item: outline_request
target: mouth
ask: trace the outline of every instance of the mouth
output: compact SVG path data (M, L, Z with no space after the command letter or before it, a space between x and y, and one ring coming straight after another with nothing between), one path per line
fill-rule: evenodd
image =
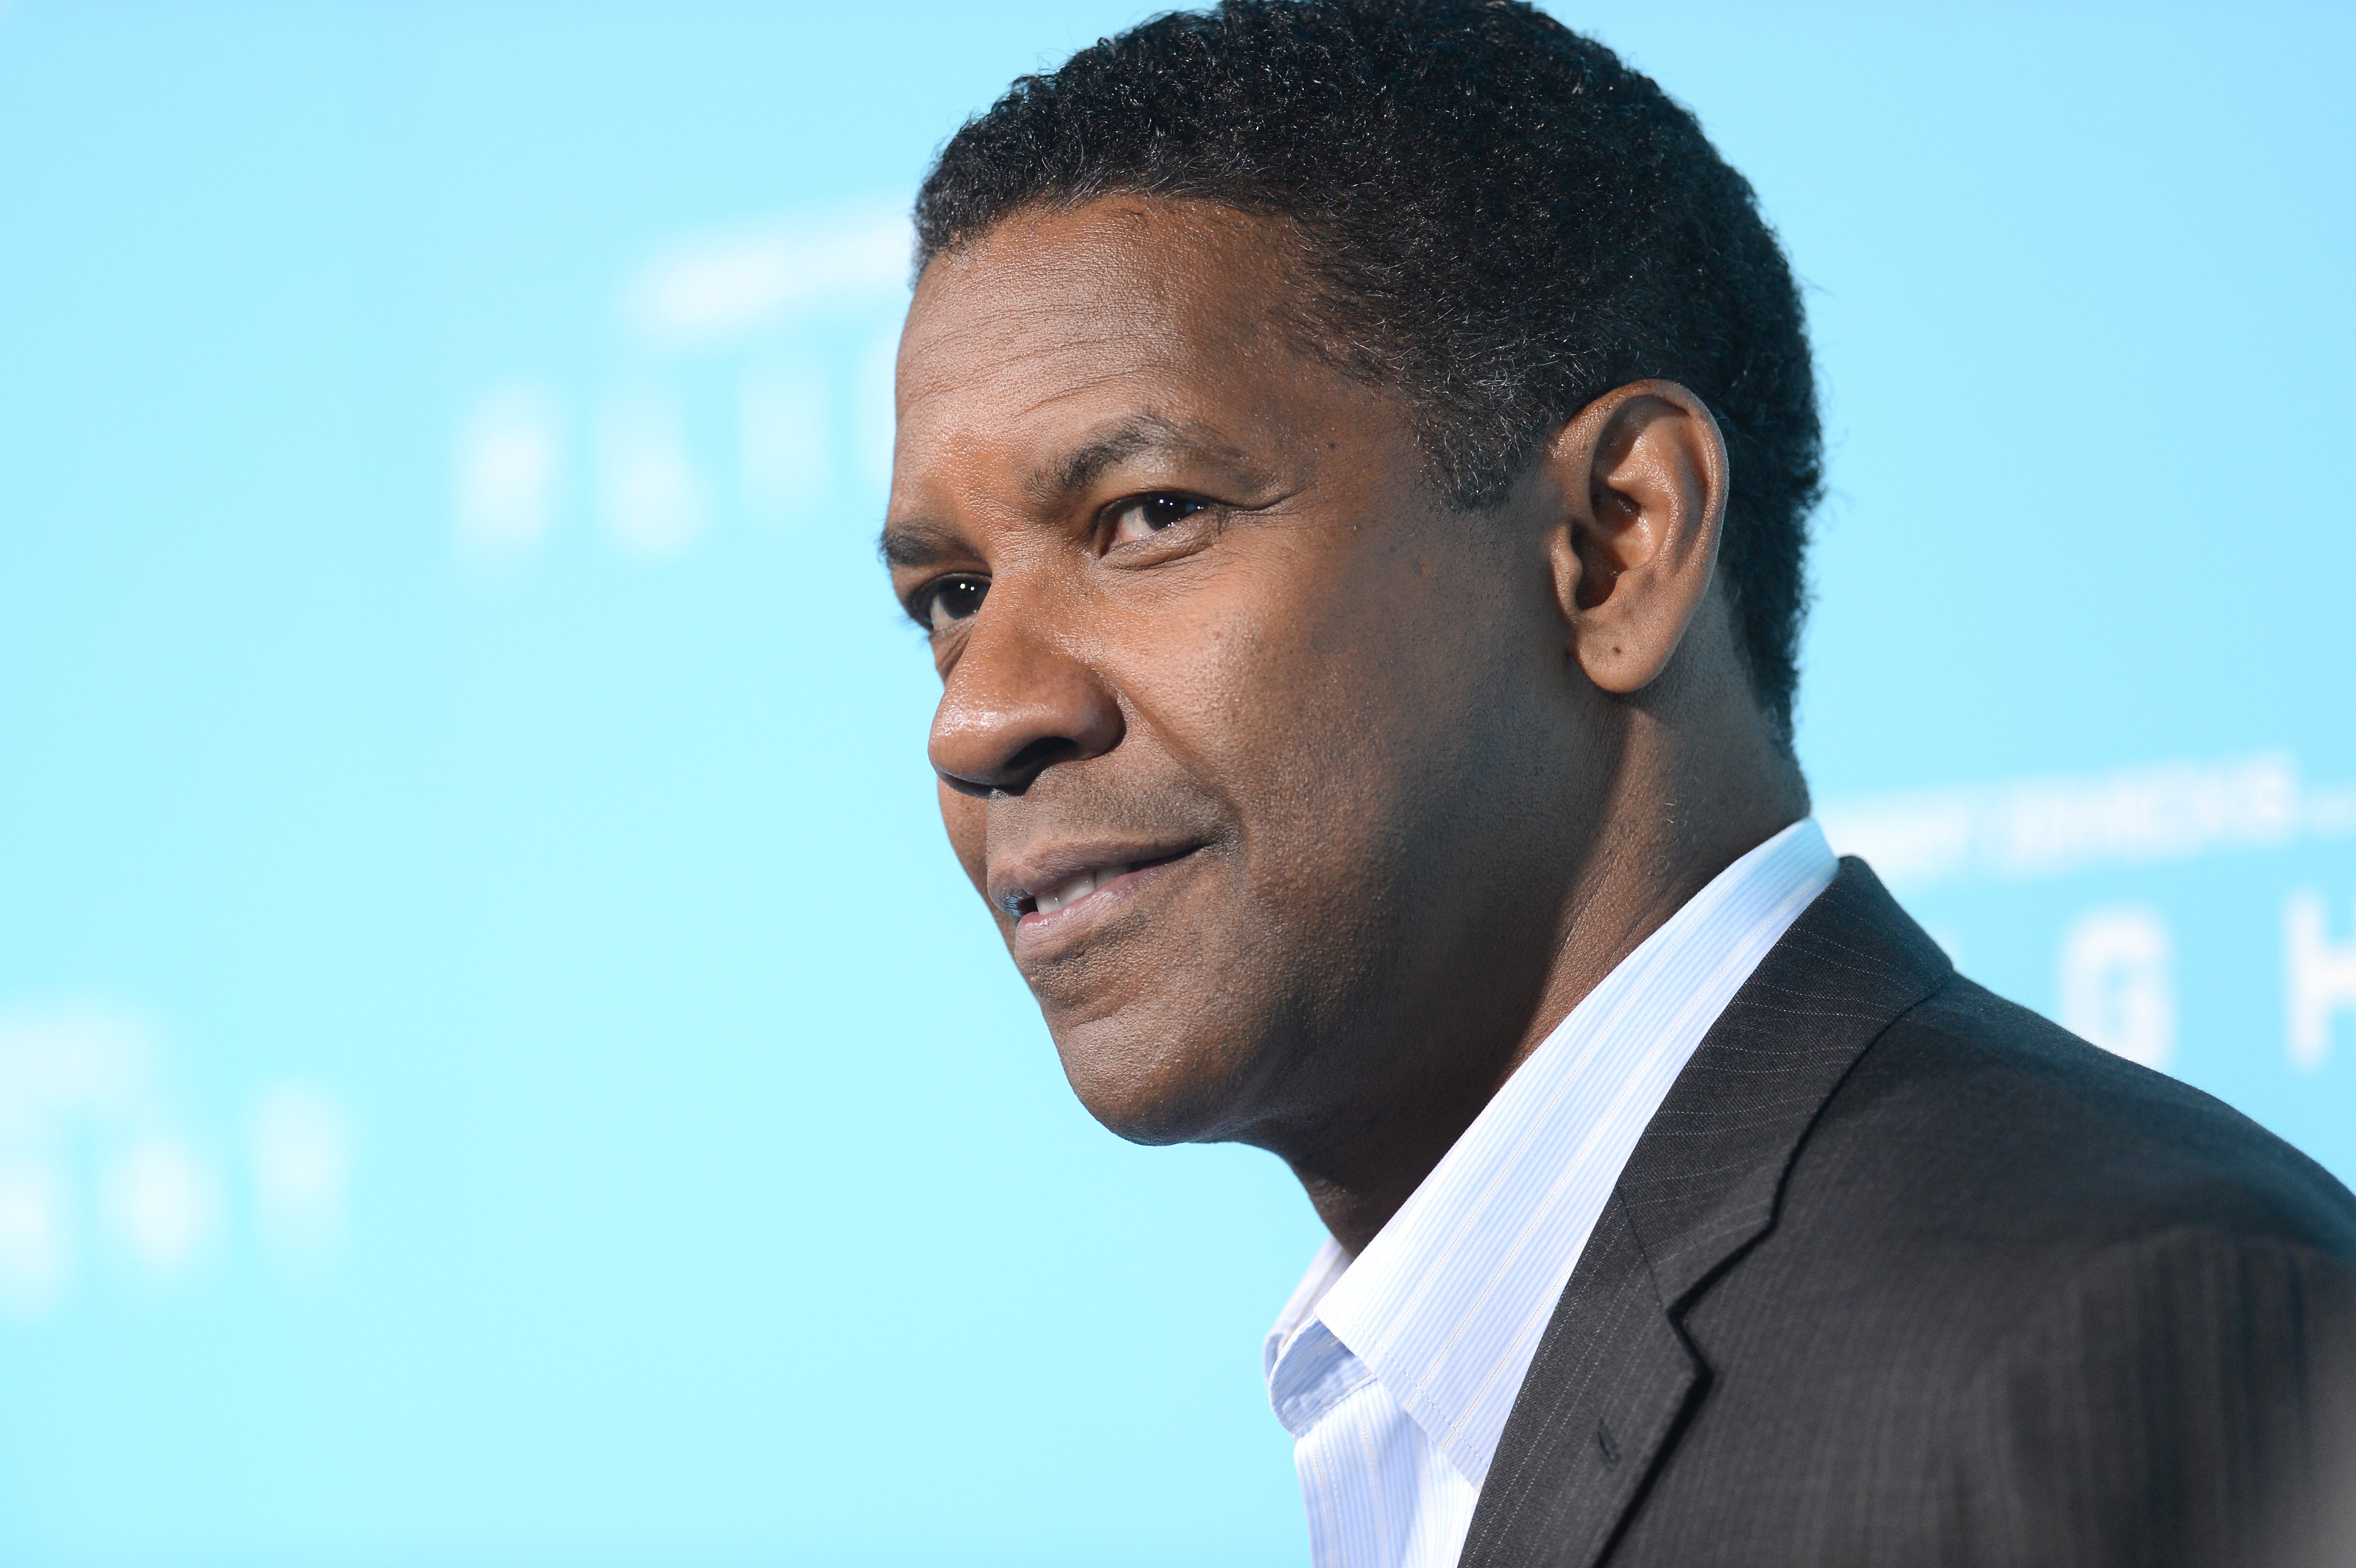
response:
M1016 922L1018 933L1027 945L1047 938L1051 932L1074 931L1158 879L1154 874L1190 857L1199 845L1177 848L1117 852L1119 856L1091 857L1043 868L1023 885L1008 886L996 900L1001 909Z

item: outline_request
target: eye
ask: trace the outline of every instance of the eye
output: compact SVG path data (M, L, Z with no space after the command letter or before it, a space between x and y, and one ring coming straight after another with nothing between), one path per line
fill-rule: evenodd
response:
M987 579L960 576L945 578L920 590L910 605L910 614L929 633L937 635L977 613L990 588Z
M1112 544L1126 543L1147 538L1206 508L1210 503L1199 497L1181 494L1162 493L1134 497L1116 503L1105 513Z

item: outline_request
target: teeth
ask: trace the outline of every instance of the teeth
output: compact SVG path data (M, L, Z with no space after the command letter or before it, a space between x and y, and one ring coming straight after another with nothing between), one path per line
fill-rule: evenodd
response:
M1041 893L1035 901L1040 913L1053 913L1094 891L1097 879L1093 872L1084 872L1054 889Z
M1124 864L1099 868L1082 872L1066 882L1035 895L1036 911L1043 914L1055 912L1089 895L1098 888L1128 871L1130 868Z

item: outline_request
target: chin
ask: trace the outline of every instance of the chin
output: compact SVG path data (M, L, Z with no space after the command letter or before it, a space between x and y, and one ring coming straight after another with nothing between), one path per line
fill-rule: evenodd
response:
M1187 1026L1162 1029L1133 1009L1059 1027L1051 1019L1049 1026L1069 1083L1085 1107L1103 1126L1130 1142L1155 1146L1233 1139L1252 1120L1247 1084L1256 1077L1248 1067L1259 1052L1236 1050L1236 1041L1254 1037L1203 1028L1211 1008L1172 1008L1169 1012L1189 1019Z

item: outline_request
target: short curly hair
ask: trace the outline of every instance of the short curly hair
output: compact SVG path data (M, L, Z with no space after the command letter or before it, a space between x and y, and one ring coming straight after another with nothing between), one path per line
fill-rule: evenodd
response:
M1554 432L1589 401L1618 385L1655 376L1683 383L1712 410L1727 443L1734 478L1719 555L1742 651L1760 703L1788 744L1796 685L1808 518L1822 493L1822 437L1803 306L1789 265L1746 180L1717 154L1692 114L1608 49L1517 0L1226 0L1214 11L1165 14L1078 52L1052 73L1024 77L945 144L915 203L918 265L970 245L1016 211L1120 194L1205 201L1284 220L1305 261L1307 321L1319 348L1348 374L1395 391L1411 409L1422 453L1442 496L1466 512L1499 505Z

